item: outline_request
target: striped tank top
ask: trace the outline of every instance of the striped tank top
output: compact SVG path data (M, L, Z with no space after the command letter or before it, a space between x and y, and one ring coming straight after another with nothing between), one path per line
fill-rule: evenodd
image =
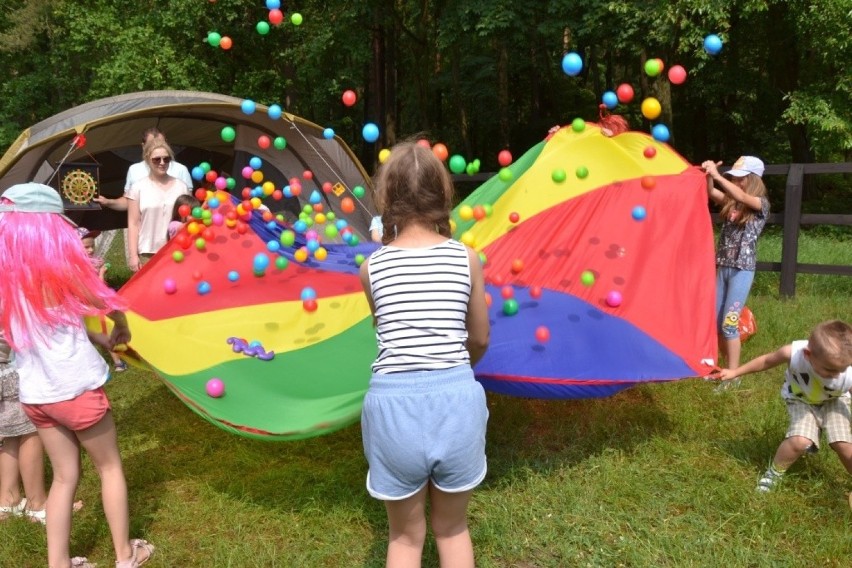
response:
M471 288L470 268L466 247L458 241L448 240L430 247L412 249L384 246L371 255L368 267L370 286L375 308L378 355L372 366L373 373L380 374L445 369L469 363L469 355L466 348L467 333L466 320Z

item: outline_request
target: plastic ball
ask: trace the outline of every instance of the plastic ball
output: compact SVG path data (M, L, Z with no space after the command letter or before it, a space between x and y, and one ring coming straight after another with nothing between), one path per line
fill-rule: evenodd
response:
M513 177L513 174L510 168L506 167L502 167L498 172L498 177L501 181L506 182L510 181Z
M655 147L653 146L648 146L643 150L643 154L646 158L650 159L656 156L657 151Z
M310 287L306 287L301 290L300 295L300 299L303 301L310 299L316 299L317 295L316 291Z
M661 68L659 60L655 59L648 59L644 65L644 70L647 75L651 77L657 77L661 72Z
M270 261L269 257L264 253L257 253L253 260L253 268L255 272L262 272L268 268Z
M362 129L362 136L365 141L369 143L373 143L377 141L379 137L380 133L379 129L377 125L373 123L366 123Z
M446 145L440 142L432 146L431 149L433 153L437 158L443 162L447 160L449 156L448 149Z
M303 18L301 14L299 13L293 13L290 18L291 22L294 26L300 26L303 22Z
M234 141L236 137L236 132L234 128L230 126L225 126L227 127L223 127L220 134L223 141L229 143Z
M576 168L575 174L578 179L584 179L589 176L589 171L587 167L585 166L580 166Z
M631 214L632 218L637 221L641 221L644 220L647 214L645 207L638 205L632 209Z
M193 180L197 181L201 181L204 177L205 173L201 167L197 166L192 168L191 172L191 176Z
M355 197L359 199L362 199L365 195L366 191L364 187L360 185L356 185L356 186L352 188L352 192Z
M275 265L276 269L281 270L283 270L287 268L288 264L288 260L287 258L282 256L278 256L275 260Z
M472 210L473 216L475 220L479 221L485 218L487 214L485 208L481 205L475 205Z
M259 21L256 25L256 30L258 34L263 35L267 35L271 29L269 23L265 21Z
M651 120L658 118L661 113L662 109L660 102L656 98L648 97L641 102L641 112L646 119Z
M200 250L204 250L206 247L206 240L202 237L196 239L194 244L195 244L196 249Z
M309 299L302 302L304 310L308 312L315 312L318 307L318 302L314 299Z
M201 295L205 295L211 292L211 286L209 282L205 281L200 281L197 286L197 292Z
M273 104L268 107L267 113L269 118L275 120L279 119L283 112L281 107L277 104Z
M224 50L230 50L233 45L233 40L228 36L222 36L220 41L219 43L219 47Z
M529 294L532 299L540 299L542 295L542 288L539 286L532 286L529 290Z
M221 379L217 378L212 378L206 382L205 388L207 395L213 398L218 398L222 397L225 393L225 387L224 383Z
M573 131L578 133L584 131L586 126L586 121L581 118L577 118L573 119L571 126Z
M684 83L687 77L687 73L684 67L680 65L675 65L669 69L668 74L669 81L673 84L678 85Z
M177 285L176 281L172 278L166 278L163 283L163 288L166 294L173 294L177 292Z
M617 94L613 91L605 91L602 96L602 102L606 107L608 109L614 109L618 104L618 99Z
M229 270L227 277L230 282L235 282L239 280L239 274L236 270L231 270L230 272Z
M207 43L213 47L218 47L221 41L221 35L216 32L209 32L207 36Z
M502 311L504 315L511 316L516 315L519 310L519 305L517 301L513 297L508 299L504 300L502 307Z
M273 145L276 149L281 150L285 149L287 144L286 140L284 137L278 136L280 137L276 137L273 141Z
M708 34L704 39L703 45L704 49L708 54L713 55L717 55L721 51L723 44L721 39L718 35L714 34Z
M271 139L268 137L270 136L262 135L258 137L257 144L259 148L263 149L267 149L269 148L271 144Z
M244 99L241 104L241 109L244 114L249 115L253 114L256 109L256 103L249 99Z
M652 129L652 137L656 140L660 142L666 142L670 139L670 134L669 130L667 126L663 124L655 124Z
M626 104L630 103L633 99L635 93L633 88L630 84L626 83L622 83L617 87L616 92L618 99L622 104Z
M542 343L546 343L550 338L550 330L545 326L538 326L535 331L535 337L538 342Z
M514 224L519 222L520 218L520 215L516 212L511 212L508 217L510 222Z
M340 203L341 209L344 213L349 214L353 213L355 210L355 204L352 198L348 197L344 197Z
M567 175L564 169L559 168L552 170L551 175L552 181L556 183L562 183L567 179Z
M581 273L580 280L583 285L589 287L595 284L595 276L592 271L586 270Z
M385 149L380 150L380 151L378 155L378 159L380 164L384 164L390 156L391 152L390 150L385 148Z
M522 271L524 267L524 263L522 259L516 259L512 261L510 269L513 274L518 274Z
M342 95L342 101L345 106L350 107L354 105L357 101L357 96L354 90L345 90Z
M643 176L640 181L640 183L643 189L649 190L653 189L656 185L656 179L652 176Z
M280 9L271 9L268 14L268 19L271 24L277 26L281 24L284 16Z
M329 140L333 139L335 135L335 131L331 128L325 128L323 131L323 138L327 140Z
M467 165L465 158L462 156L457 154L450 157L449 162L449 169L455 174L461 174L464 172Z
M576 76L583 70L583 61L579 54L575 52L569 52L564 55L561 63L562 69L568 76Z
M280 9L281 5L281 4L280 0L266 0L265 4L267 9L269 10Z
M509 150L503 150L498 153L498 164L502 167L506 167L510 165L513 160L513 156Z
M607 293L605 300L606 304L611 307L616 307L620 306L623 300L622 295L620 292L614 290Z
M174 262L179 263L183 261L185 257L184 253L181 251L174 251L172 254L172 258Z

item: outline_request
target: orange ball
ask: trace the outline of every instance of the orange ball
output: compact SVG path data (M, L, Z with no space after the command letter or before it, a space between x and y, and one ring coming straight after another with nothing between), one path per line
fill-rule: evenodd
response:
M355 204L351 197L346 197L341 200L341 208L344 213L350 214L355 211Z
M436 143L432 148L433 153L437 158L443 162L447 160L449 153L447 147L442 143Z
M524 268L524 264L522 260L520 259L514 259L511 265L511 271L513 274L517 274L521 272Z
M473 218L478 221L483 219L486 217L487 213L484 207L480 205L475 205L472 210Z

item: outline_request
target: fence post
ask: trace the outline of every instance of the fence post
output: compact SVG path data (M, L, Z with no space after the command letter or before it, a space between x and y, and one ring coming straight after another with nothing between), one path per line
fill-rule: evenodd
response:
M795 296L798 250L798 240L800 228L802 196L803 173L804 169L803 164L791 164L788 173L785 195L785 204L782 247L780 287L779 291L782 298L790 298Z

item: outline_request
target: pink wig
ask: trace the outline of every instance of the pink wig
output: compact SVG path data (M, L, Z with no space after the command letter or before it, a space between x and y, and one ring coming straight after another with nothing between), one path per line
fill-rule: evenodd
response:
M99 278L76 230L61 215L50 213L0 212L0 322L0 329L14 349L23 349L31 346L36 340L43 343L57 327L64 325L79 326L85 315L103 315L115 310L126 310L125 302Z

